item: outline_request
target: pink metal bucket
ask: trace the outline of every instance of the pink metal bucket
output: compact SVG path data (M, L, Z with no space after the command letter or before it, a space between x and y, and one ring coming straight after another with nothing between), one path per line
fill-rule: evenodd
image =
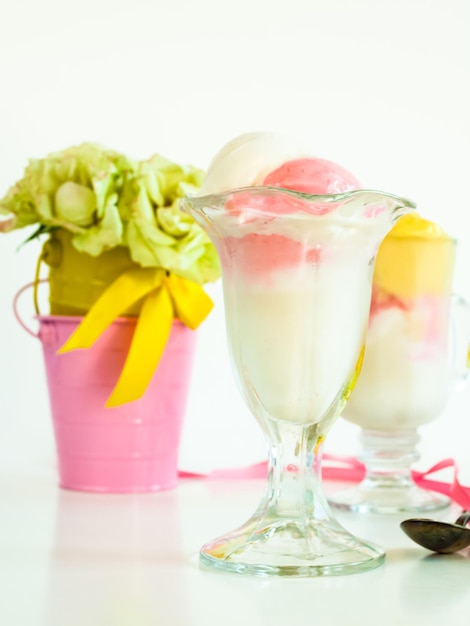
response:
M57 351L72 333L82 318L65 316L40 316L38 336L42 342L59 465L60 486L67 489L97 492L146 492L175 488L178 478L178 454L194 353L196 333L175 319L169 340L157 369L143 397L136 401L113 408L104 407L122 369L136 324L134 318L119 318L109 327L91 348L57 355Z

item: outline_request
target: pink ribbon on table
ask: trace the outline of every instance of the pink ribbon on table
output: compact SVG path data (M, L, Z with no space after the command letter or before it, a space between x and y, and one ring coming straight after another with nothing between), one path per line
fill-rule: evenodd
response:
M447 496L465 510L470 510L470 487L463 486L458 479L458 470L456 462L452 459L448 458L437 463L424 472L413 470L412 477L416 485L424 489L438 492ZM323 454L322 479L343 481L360 482L365 476L365 465L354 457L329 454ZM214 480L234 480L266 478L267 472L267 461L262 462L239 468L216 469L207 474L179 471L180 478L204 478ZM432 475L442 470L452 468L453 476L450 482L431 479Z
M470 510L470 487L464 486L459 482L458 475L458 468L456 462L452 459L448 458L437 463L424 472L412 471L412 476L414 481L418 486L428 490L435 491L448 496L464 510ZM453 468L453 477L450 483L443 481L430 480L428 476L447 468Z

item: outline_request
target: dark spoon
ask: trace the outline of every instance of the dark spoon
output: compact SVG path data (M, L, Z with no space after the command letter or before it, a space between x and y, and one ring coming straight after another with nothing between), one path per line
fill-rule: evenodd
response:
M401 522L400 526L407 536L411 538L416 543L429 550L440 553L452 553L461 550L470 545L470 528L466 526L470 523L470 511L463 511L454 524L423 518L418 518L408 519Z

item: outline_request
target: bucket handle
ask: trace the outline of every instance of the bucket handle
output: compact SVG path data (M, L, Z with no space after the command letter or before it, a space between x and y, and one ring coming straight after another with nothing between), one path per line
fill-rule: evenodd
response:
M35 332L24 322L19 313L18 307L18 303L20 298L25 291L32 288L36 291L39 283L46 283L50 281L46 278L42 279L38 279L25 285L18 290L13 299L13 311L16 319L20 325L27 333L36 338L40 338L40 334L39 331ZM35 306L37 314L40 314L35 300Z
M40 278L41 263L47 257L46 248L46 244L44 244L41 252L38 258L35 271L34 281L26 284L18 290L13 299L13 309L14 315L19 324L27 333L36 338L40 338L40 331L35 332L29 328L20 315L18 309L18 305L19 299L25 291L32 288L33 290L33 301L36 315L40 315L38 300L38 285L41 283L49 282L49 278Z

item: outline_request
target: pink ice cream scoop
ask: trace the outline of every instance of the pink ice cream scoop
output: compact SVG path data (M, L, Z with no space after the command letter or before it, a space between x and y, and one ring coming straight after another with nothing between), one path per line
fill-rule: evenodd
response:
M325 159L310 157L288 161L269 173L263 180L263 185L282 188L298 192L314 195L334 195L360 188L360 183L351 173L336 163ZM337 205L333 203L327 205L323 202L317 203L296 196L274 197L265 197L258 208L263 211L274 214L286 214L300 211L312 214L322 215L333 211Z
M360 183L350 172L334 162L324 159L310 157L287 161L269 173L262 181L263 186L276 187L312 195L332 195L339 194L360 188ZM331 212L336 208L336 203L325 204L323 201L316 203L296 195L272 196L266 195L258 196L248 190L245 194L239 194L227 202L225 208L232 214L243 215L243 206L273 215L288 214L299 212L321 215Z
M339 165L329 160L318 158L302 158L286 162L268 174L263 181L263 185L280 187L305 193L318 195L337 194L360 188L360 184L356 177Z

